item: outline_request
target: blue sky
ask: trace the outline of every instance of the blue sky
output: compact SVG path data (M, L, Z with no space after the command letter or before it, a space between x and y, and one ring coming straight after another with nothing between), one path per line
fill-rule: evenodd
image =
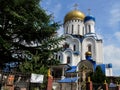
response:
M96 24L95 29L96 27L96 33L103 39L104 59L104 63L112 63L113 65L113 75L117 76L119 75L120 77L120 0L42 0L41 5L47 12L47 13L55 15L54 16L54 20L59 22L63 23L64 17L68 12L74 9L73 5L76 3L79 5L78 8L81 11L86 15L88 15L88 9L91 9L91 13L96 19ZM63 32L63 28L61 27L59 31L59 35L60 34Z

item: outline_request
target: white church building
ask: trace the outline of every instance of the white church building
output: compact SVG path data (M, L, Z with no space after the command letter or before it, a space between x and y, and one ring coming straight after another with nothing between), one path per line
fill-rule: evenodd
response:
M92 71L94 72L97 66L100 66L103 72L106 76L112 76L112 64L104 64L103 51L103 43L102 39L98 37L96 31L95 26L96 24L95 19L96 18L91 15L86 16L85 14L80 11L75 9L67 13L64 18L64 23L63 28L64 26L64 32L63 37L64 35L65 39L61 44L63 47L62 51L58 52L55 56L55 58L60 60L61 64L62 65L54 66L53 68L55 72L53 72L53 76L57 77L61 76L61 80L57 81L60 83L64 82L63 83L71 81L69 79L70 76L72 75L73 79L72 80L73 82L77 80L78 80L79 74L75 75L75 72L80 72L81 68L82 70L84 65L88 71ZM70 74L71 72L72 74ZM66 88L65 90L67 90ZM58 75L55 75L56 74Z

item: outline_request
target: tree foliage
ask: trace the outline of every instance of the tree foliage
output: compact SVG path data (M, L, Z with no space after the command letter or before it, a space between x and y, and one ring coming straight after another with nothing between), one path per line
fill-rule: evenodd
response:
M58 38L54 37L56 30L59 28L60 24L51 20L51 15L47 15L45 10L40 7L40 0L11 0L13 1L7 0L0 0L0 64L3 65L4 63L13 62L19 62L21 65L21 69L19 70L26 71L33 71L38 68L40 69L48 67L48 65L52 65L55 64L54 61L53 54L59 50L60 50L59 46L58 45L62 38ZM58 62L56 59L56 63ZM37 71L36 71L37 73L39 72Z
M100 66L98 66L97 65L96 70L91 76L92 82L95 83L99 84L103 84L106 79L106 77L102 70Z

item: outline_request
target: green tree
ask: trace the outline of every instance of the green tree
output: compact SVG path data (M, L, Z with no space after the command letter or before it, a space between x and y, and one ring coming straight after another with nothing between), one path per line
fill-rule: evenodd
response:
M40 67L46 69L50 65L56 64L58 61L53 58L53 54L59 50L61 49L58 45L62 38L60 38L54 37L55 34L60 26L59 23L53 21L51 18L52 15L47 15L45 10L40 7L40 0L11 0L13 1L7 0L0 0L0 64L3 65L5 64L3 63L14 62L19 62L20 64L20 70L24 71L24 72L29 70L29 72L34 72L41 73L39 72L34 70L38 69L39 71ZM56 63L53 62L56 61ZM34 64L33 66L31 65ZM28 66L30 65L31 67ZM25 68L24 66L25 64Z
M95 90L97 90L101 88L104 83L104 82L106 79L106 77L102 70L100 66L97 66L95 72L91 73L90 78L91 76L91 81L93 82L93 86Z
M97 65L96 70L91 76L92 82L95 83L99 84L103 84L106 79L106 77L102 70L100 66L98 66Z

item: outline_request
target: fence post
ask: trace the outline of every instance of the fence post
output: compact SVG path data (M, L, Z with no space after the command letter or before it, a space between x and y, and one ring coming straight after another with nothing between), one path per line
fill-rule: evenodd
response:
M106 79L103 86L103 90L108 90L108 84L106 83Z
M48 79L47 90L52 90L53 77L51 76L50 72L51 72L49 68L48 73Z
M118 85L118 81L117 83L116 90L120 90L120 86Z
M88 77L88 80L86 84L86 90L92 90L93 88L92 81L90 81L90 77Z
M120 86L116 86L116 90L120 90Z

